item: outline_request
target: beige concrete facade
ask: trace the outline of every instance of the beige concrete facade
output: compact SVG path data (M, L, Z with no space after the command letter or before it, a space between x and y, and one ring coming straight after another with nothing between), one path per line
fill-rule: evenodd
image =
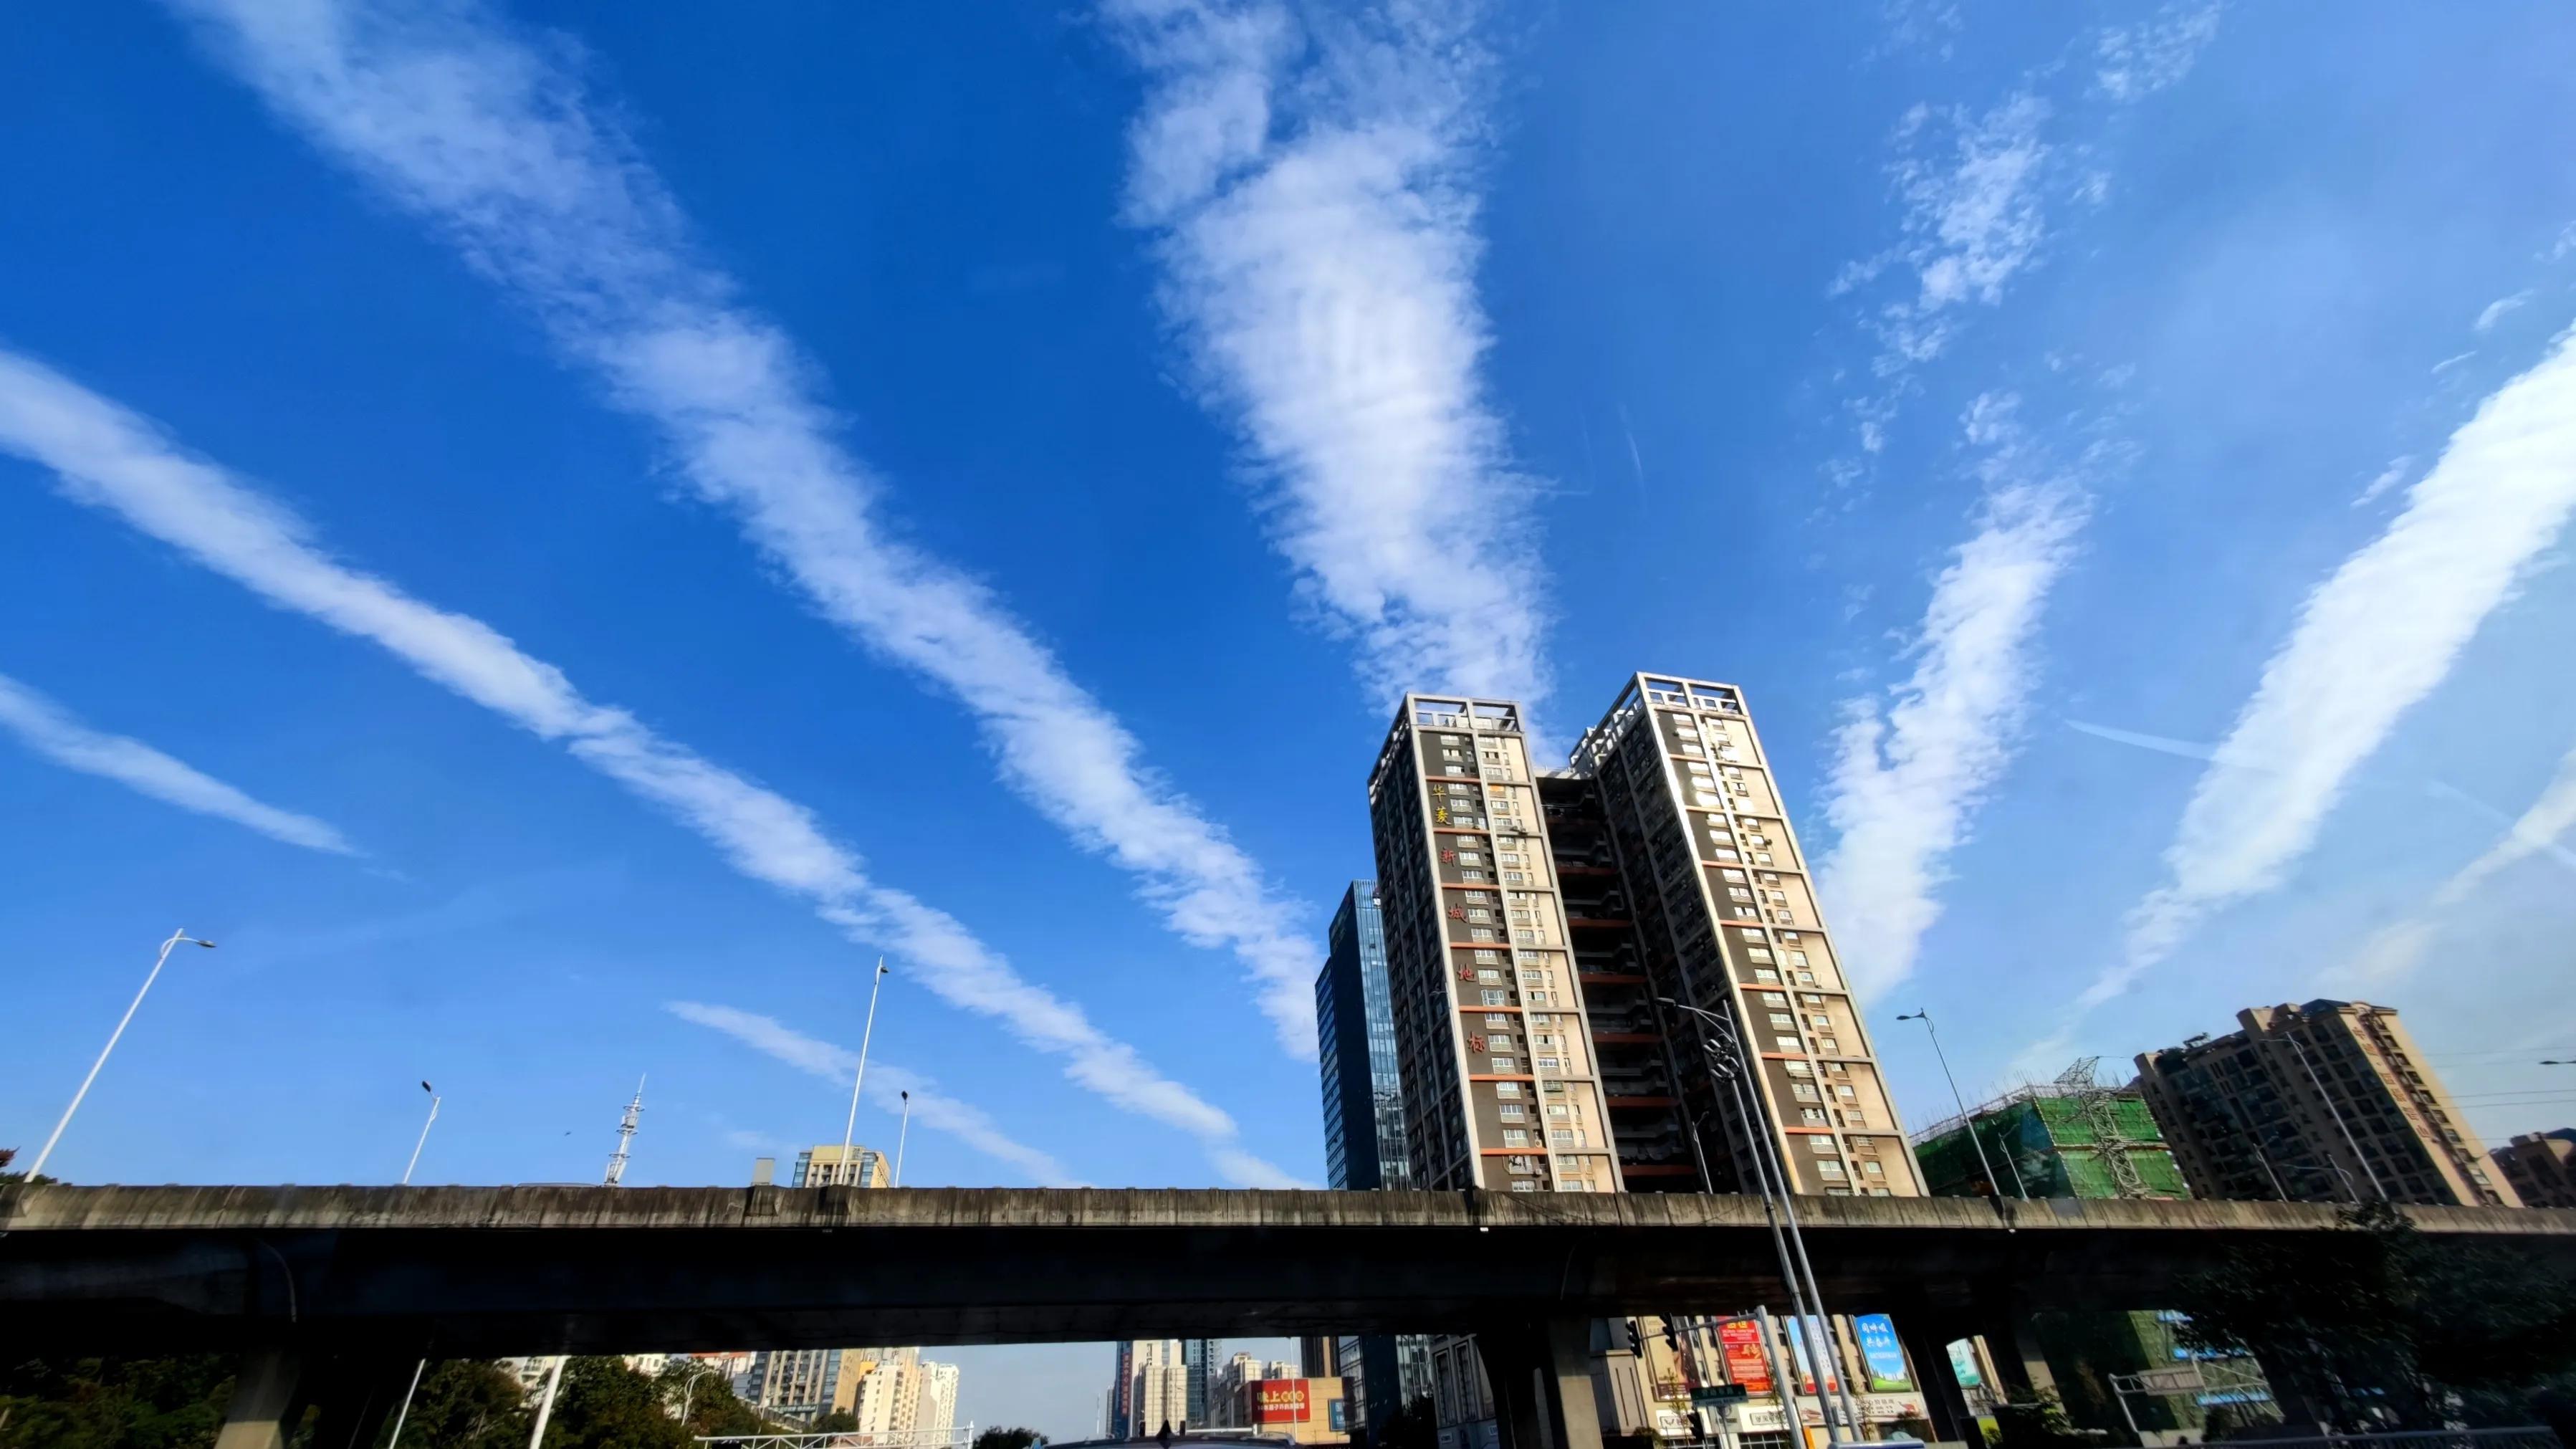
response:
M1731 684L1640 673L1574 750L1574 772L1590 781L1604 811L1644 980L1637 1022L1666 1036L1685 1115L1702 1127L1713 1191L1754 1191L1756 1134L1767 1135L1797 1194L1919 1196L1925 1193L1860 1009L1848 985L1794 825L1741 691ZM1652 1004L1667 996L1733 1022L1762 1120L1753 1122L1709 1081L1690 1019ZM1726 1150L1706 1141L1714 1124Z
M2551 1132L2515 1135L2506 1146L2493 1149L2490 1155L2527 1208L2576 1208L2576 1128L2562 1128Z
M1476 1185L1497 1192L1617 1192L1621 1187L1540 803L1519 707L1511 702L1407 694L1385 743L1368 787L1398 1050L1405 1085L1407 1148L1416 1186L1438 1190Z
M2392 1009L2367 1003L2319 1000L2239 1011L2239 1031L2138 1057L2139 1084L2194 1194L2214 1198L2360 1202L2375 1198L2424 1205L2521 1206L2515 1187L2492 1165L2467 1120Z

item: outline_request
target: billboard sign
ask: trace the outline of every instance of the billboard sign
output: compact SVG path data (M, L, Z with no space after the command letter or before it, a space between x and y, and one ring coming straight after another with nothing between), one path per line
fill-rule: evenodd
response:
M1762 1346L1760 1323L1752 1318L1725 1319L1717 1329L1726 1380L1757 1394L1770 1392L1773 1387L1767 1357Z
M1261 1380L1254 1384L1253 1420L1255 1426L1306 1422L1310 1416L1309 1379Z
M1815 1368L1809 1357L1806 1326L1793 1319L1788 1336L1794 1359L1800 1392L1817 1393ZM1837 1376L1829 1372L1826 1383L1826 1392L1839 1393L1841 1389ZM1830 1352L1830 1345L1820 1344L1818 1349Z
M1890 1318L1883 1314L1858 1315L1853 1321L1858 1345L1867 1378L1867 1389L1873 1393L1901 1393L1913 1389L1904 1356Z
M1953 1375L1960 1387L1968 1389L1983 1388L1983 1382L1974 1348L1969 1340L1958 1340L1948 1344L1946 1350L1951 1364Z

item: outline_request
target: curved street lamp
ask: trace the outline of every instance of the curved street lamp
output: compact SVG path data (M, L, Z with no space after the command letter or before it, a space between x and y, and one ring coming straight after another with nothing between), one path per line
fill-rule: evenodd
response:
M87 1093L157 978L175 946L184 941L211 950L215 942L190 936L180 929L161 945L154 966L100 1053L65 1112L28 1170L26 1180L32 1183L42 1169Z

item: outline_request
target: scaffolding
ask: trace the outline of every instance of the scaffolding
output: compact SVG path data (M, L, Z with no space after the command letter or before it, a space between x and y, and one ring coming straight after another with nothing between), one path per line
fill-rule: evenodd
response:
M1932 1192L2014 1194L2018 1181L2034 1197L2183 1199L2190 1196L2179 1170L2142 1096L2098 1082L2098 1057L2076 1062L2050 1082L2025 1085L1914 1134L1911 1142ZM2004 1181L1986 1188L1971 1132L1992 1154L2005 1157L2011 1166L1997 1165Z

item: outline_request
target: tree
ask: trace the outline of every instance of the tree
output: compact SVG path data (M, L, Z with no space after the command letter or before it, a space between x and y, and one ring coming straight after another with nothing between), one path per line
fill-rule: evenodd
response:
M2576 1372L2576 1277L2490 1247L2426 1239L2403 1213L2382 1200L2344 1213L2346 1229L2320 1242L2239 1250L2219 1271L2187 1281L2176 1304L2190 1316L2180 1335L2188 1346L2206 1351L2252 1353L2262 1365L2286 1414L2346 1430L2439 1428L2450 1422L2527 1422L2529 1395L2556 1377Z
M1046 1443L1045 1437L1037 1431L1024 1427L997 1427L984 1430L975 1439L973 1449L1033 1449Z
M657 1380L633 1369L617 1357L573 1357L566 1363L543 1449L691 1449L691 1434L664 1410Z
M855 1413L845 1409L834 1409L819 1416L812 1425L813 1431L826 1433L835 1432L856 1431L860 1426Z
M8 1449L194 1449L211 1444L231 1395L234 1363L226 1356L208 1355L161 1359L26 1361L0 1368L0 1445Z
M679 1419L685 1406L683 1426L692 1437L758 1434L773 1427L742 1401L722 1372L706 1364L691 1364L663 1374L660 1385L665 1410Z
M436 1362L423 1374L403 1426L402 1445L407 1449L519 1449L525 1445L533 1416L518 1378L496 1364L472 1359ZM390 1421L383 1432L391 1437Z

